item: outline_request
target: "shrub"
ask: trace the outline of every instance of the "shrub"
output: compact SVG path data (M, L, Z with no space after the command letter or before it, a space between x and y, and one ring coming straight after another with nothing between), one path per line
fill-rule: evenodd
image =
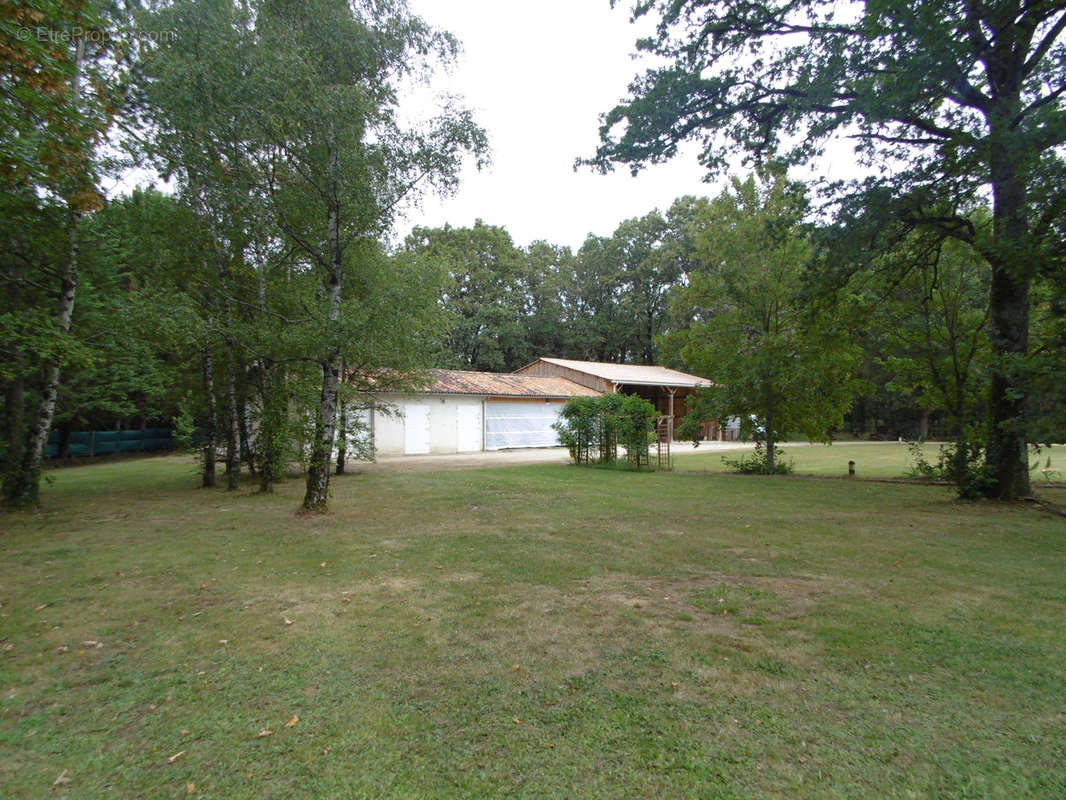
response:
M955 484L957 494L960 499L972 500L984 497L995 479L986 465L984 444L971 431L968 435L960 436L958 441L940 446L936 463L929 462L924 456L920 442L911 442L908 446L913 464L904 472L908 477L947 481Z
M636 396L607 394L596 397L573 397L563 408L560 421L552 427L559 433L560 440L568 449L575 465L596 463L609 466L616 464L619 442L626 449L626 464L637 469L649 463L649 446L654 436L654 430L658 412L650 403Z
M793 463L791 459L786 461L782 458L783 452L779 447L774 447L775 462L772 470L768 463L768 454L764 441L758 440L751 454L743 454L736 458L722 458L723 462L735 472L743 474L791 474L793 470Z

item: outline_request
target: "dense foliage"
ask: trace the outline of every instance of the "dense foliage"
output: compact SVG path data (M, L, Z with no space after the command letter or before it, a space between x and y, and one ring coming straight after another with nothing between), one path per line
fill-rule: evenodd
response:
M618 448L620 444L625 452L625 465L635 469L650 465L650 444L655 438L658 413L654 406L646 400L632 395L606 394L595 397L576 397L567 402L561 413L561 419L553 426L558 432L561 443L568 448L573 462L579 465L597 464L611 466L618 463Z
M638 49L655 57L656 64L630 84L628 97L603 116L600 146L590 163L604 170L623 162L635 170L673 157L682 141L699 141L702 161L713 173L726 170L731 154L798 165L810 161L834 135L852 138L862 163L870 168L865 178L823 187L837 213L838 253L830 268L840 277L874 268L871 263L913 233L953 240L984 262L988 281L987 338L993 358L988 362L987 422L984 435L991 474L988 496L1010 499L1029 492L1026 443L1030 436L1031 388L1037 375L1047 376L1048 364L1035 371L1030 346L1033 283L1062 272L1062 221L1066 207L1066 41L1066 10L1060 2L898 0L841 7L821 2L649 0L635 4L635 17L652 17L655 32L638 42ZM976 224L972 214L988 198L991 202L989 224Z

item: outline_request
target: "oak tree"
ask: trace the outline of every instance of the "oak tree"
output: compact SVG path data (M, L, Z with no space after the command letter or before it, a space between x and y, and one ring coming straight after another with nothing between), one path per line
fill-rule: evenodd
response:
M1066 6L1058 0L895 0L848 6L811 0L751 0L722 2L697 0L638 0L633 16L656 18L655 32L636 46L660 62L631 83L628 97L603 117L600 146L590 163L604 170L623 162L635 170L673 157L683 141L699 140L703 165L718 173L738 151L758 160L776 157L797 165L818 154L830 136L852 137L871 175L849 189L855 202L845 206L936 230L973 246L990 265L989 338L994 357L990 377L987 458L993 476L988 495L1008 499L1028 492L1023 363L1029 348L1030 287L1041 266L1062 244L1054 229L1066 208L1066 104ZM990 196L993 220L987 231L974 228L966 212Z

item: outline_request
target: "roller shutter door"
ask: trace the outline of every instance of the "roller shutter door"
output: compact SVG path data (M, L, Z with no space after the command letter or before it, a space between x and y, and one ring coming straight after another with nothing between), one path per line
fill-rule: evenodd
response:
M485 406L486 432L486 450L495 450L509 448L558 446L559 442L557 432L550 427L558 420L563 403L488 401Z

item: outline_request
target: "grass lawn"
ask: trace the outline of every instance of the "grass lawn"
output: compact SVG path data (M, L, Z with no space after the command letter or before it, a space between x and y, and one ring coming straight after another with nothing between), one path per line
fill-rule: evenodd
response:
M944 487L675 473L638 474L553 465L413 474L345 476L335 480L331 516L297 517L301 485L288 481L274 497L196 489L190 461L164 457L61 470L43 494L43 513L0 516L0 797L43 798L66 771L54 795L75 798L419 798L442 797L677 798L824 797L1063 798L1066 785L1066 522L1033 507L958 504ZM867 452L857 447L795 451L846 459Z
M820 445L782 446L785 460L792 460L796 474L848 476L848 460L855 460L857 477L897 478L904 477L907 468L914 463L907 444L895 442L872 443L842 443L835 445ZM676 443L673 449L676 470L730 471L722 462L723 458L736 458L744 454L739 452L715 452L692 447L691 443ZM1030 455L1031 477L1034 489L1047 482L1048 476L1054 482L1066 482L1066 445L1057 445L1042 449L1039 455ZM938 461L939 445L926 444L923 448L925 459L934 464ZM1053 473L1046 477L1042 472L1050 456Z

